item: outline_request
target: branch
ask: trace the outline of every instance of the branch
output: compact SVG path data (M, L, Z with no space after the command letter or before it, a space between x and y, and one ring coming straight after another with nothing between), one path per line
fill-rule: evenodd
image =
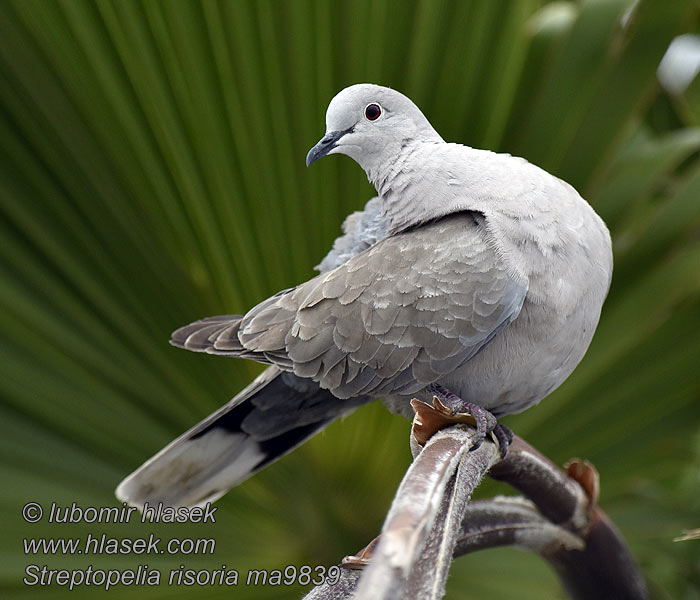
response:
M357 592L358 597L370 600L404 597L410 588L412 598L441 598L444 592L444 585L466 505L473 491L497 457L495 444L484 444L475 452L467 451L474 443L475 430L462 426L453 426L434 435L415 459L405 476L390 509L371 562L360 582Z
M349 600L353 598L362 573L360 569L344 568L340 567L340 577L337 583L333 584L325 583L312 588L310 592L305 595L302 600Z
M489 473L490 477L507 483L533 501L541 513L550 521L577 533L585 532L589 523L590 511L597 497L596 485L590 484L591 492L589 496L579 482L571 477L549 459L518 436L515 435L507 456L493 467Z
M353 568L342 569L340 582L332 586L325 584L314 588L304 600L339 600L354 597L372 600L401 597L430 598L441 598L444 593L444 585L453 555L454 547L461 532L461 525L468 500L488 469L499 458L495 445L488 443L472 453L468 451L475 441L475 429L461 425L456 425L432 435L422 450L413 443L415 458L400 485L384 524L381 535L357 556L344 561L344 566L356 567L369 563L363 573ZM372 555L371 563L364 559L364 552Z
M573 600L588 600L594 598L607 598L619 600L642 600L648 598L648 592L643 578L620 533L604 512L596 507L593 511L592 519L588 533L584 539L586 548L579 550L559 550L544 556L556 571Z
M577 535L558 525L553 524L542 515L531 501L519 496L500 496L490 499L472 501L467 508L455 549L454 557L496 547L511 546L544 556L559 550L582 550L585 546L584 540Z
M648 597L645 582L622 536L609 518L596 504L599 488L598 475L591 464L576 460L570 461L566 473L522 439L516 436L506 458L494 466L489 473L491 477L505 482L522 492L534 502L540 512L550 521L580 536L585 543L584 549L559 549L541 554L554 568L571 597L576 600L601 598L640 600Z
M565 472L516 435L506 459L499 460L494 443L484 443L477 451L467 452L474 440L474 430L459 424L443 429L431 437L421 452L411 438L415 459L404 477L385 522L381 536L357 557L351 557L350 565L370 563L364 573L351 569L343 569L340 582L334 586L319 586L306 595L306 600L339 600L354 597L373 600L400 597L434 600L442 598L450 562L456 556L496 546L511 545L539 554L550 563L573 599L610 598L641 600L647 598L644 581L618 531L596 504L598 493L598 476L591 464L573 460ZM468 503L470 496L489 468L491 477L508 483L529 497L500 497Z

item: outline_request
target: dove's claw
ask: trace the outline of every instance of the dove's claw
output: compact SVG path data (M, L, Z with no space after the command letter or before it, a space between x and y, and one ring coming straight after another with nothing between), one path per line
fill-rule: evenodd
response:
M514 436L513 432L506 426L498 422L492 433L496 439L500 449L501 458L505 458L508 453L509 446L513 442Z
M506 457L509 446L513 439L513 432L505 426L500 424L490 411L474 403L465 401L455 394L440 384L430 384L428 391L438 397L441 403L452 412L452 416L468 413L474 419L477 432L477 438L470 451L478 449L482 444L487 434L492 433L499 446L501 456Z

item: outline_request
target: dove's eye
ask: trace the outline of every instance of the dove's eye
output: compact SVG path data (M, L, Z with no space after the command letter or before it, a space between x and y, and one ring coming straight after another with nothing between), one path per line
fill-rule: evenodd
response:
M365 109L365 115L368 120L373 121L377 119L381 114L381 108L377 103L372 103L367 105Z

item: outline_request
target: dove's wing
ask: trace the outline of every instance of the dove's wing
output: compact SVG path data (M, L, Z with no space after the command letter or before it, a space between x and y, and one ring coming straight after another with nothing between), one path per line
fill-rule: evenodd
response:
M243 317L201 322L174 332L173 344L186 348L251 358L276 365L313 380L340 398L363 395L411 394L453 372L482 349L496 334L519 314L528 288L514 278L503 259L496 252L483 216L465 211L385 239L335 269L288 291L281 292L258 305Z

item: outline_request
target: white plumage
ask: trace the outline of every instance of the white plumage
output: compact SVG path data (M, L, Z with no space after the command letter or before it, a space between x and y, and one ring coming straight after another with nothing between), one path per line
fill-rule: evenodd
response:
M274 365L225 407L182 436L121 483L117 497L142 507L145 501L192 505L213 499L308 438L337 417L378 396L392 409L410 415L410 397L429 397L431 384L438 384L497 416L525 410L559 386L581 360L592 338L610 282L613 261L609 233L601 219L570 185L520 158L445 142L411 100L388 88L363 83L344 89L329 103L326 135L307 155L307 165L327 154L341 153L352 157L365 171L379 193L362 211L347 218L343 234L320 265L321 275L270 298L242 316L213 317L189 325L173 333L172 344L193 350L249 358Z

